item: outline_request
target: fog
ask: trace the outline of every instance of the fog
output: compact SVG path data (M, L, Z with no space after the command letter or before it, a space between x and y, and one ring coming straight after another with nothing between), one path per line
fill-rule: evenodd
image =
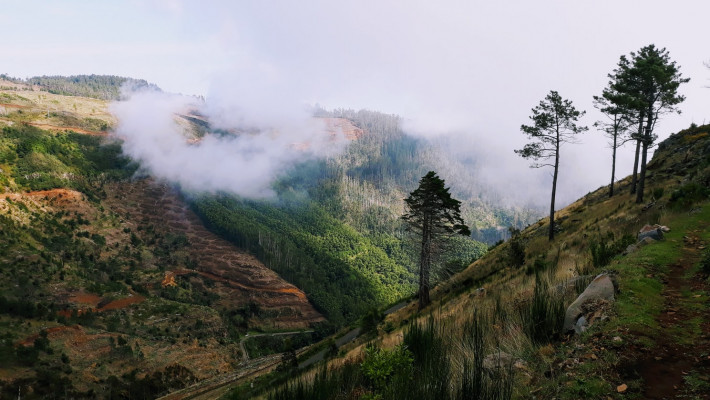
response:
M453 134L457 139L456 152L476 159L471 178L487 182L515 202L545 204L549 196L550 170L533 170L512 151L526 144L519 125L529 123L530 110L552 89L588 113L581 121L590 128L578 144L562 148L558 207L609 182L611 161L605 138L590 126L601 117L592 107L592 96L600 94L620 56L652 43L666 48L690 82L680 89L687 99L680 107L682 114L664 116L655 130L662 140L671 133L708 119L710 99L710 70L702 64L710 59L704 40L710 1L689 1L671 5L664 1L512 1L502 2L450 0L436 3L421 1L278 1L258 2L157 0L114 5L98 2L75 7L50 6L31 1L9 1L0 21L16 38L1 45L4 72L17 76L44 74L108 73L146 79L171 92L204 95L212 117L223 126L276 126L280 133L275 140L267 135L249 139L261 147L267 139L279 143L273 153L264 150L250 155L250 170L259 178L238 183L258 195L268 194L268 184L259 185L257 179L269 179L294 162L287 144L305 134L304 110L318 102L326 108L363 108L401 115L408 133L427 138ZM177 161L174 148L158 151L164 140L141 138L129 150L143 155L151 168L177 180L173 167L191 165L193 161ZM204 157L194 164L195 171L180 169L185 174L217 184L224 178L233 183L232 173L214 169L218 155L227 164L234 155L224 149L248 143L215 144L215 155L207 155L209 141L199 146ZM127 136L129 125L139 131L142 109L126 104L117 108L126 121L121 128ZM630 174L634 152L630 145L619 152L618 177ZM28 25L17 15L31 15L36 24ZM269 161L262 161L256 154L268 155ZM149 149L136 147L145 141Z
M159 179L178 184L187 191L200 192L228 192L251 198L271 198L274 194L271 185L278 176L299 162L315 157L326 157L342 149L346 140L340 132L327 132L322 122L310 117L309 110L304 108L301 113L279 114L278 118L265 111L261 113L251 112L254 103L249 103L245 109L237 98L205 103L193 97L150 91L124 92L125 100L111 104L111 111L119 120L115 133L124 140L123 149L125 154L140 162L142 170ZM178 123L179 116L194 112L204 115L210 121L211 127L222 134L208 134L196 141L193 132L183 124Z

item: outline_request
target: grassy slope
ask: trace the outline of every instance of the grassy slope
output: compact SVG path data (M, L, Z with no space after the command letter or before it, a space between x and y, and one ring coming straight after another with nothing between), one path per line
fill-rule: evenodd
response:
M233 371L241 358L238 339L248 329L271 327L273 321L289 320L288 309L274 302L268 309L245 299L251 292L192 273L174 276L174 287L160 285L169 270L193 267L194 253L185 237L167 226L155 226L125 192L136 166L121 156L120 145L101 136L74 133L74 121L84 121L95 113L106 113L107 103L98 100L52 95L45 92L7 91L4 100L27 108L8 108L0 121L0 397L17 396L19 385L24 398L31 387L37 399L52 393L92 398L109 390L127 395L129 383L134 396L139 392L148 397L215 374ZM45 114L33 111L38 103L56 99L67 118L48 121ZM214 237L207 238L222 250L233 248ZM50 123L58 129L44 130L31 125ZM120 211L115 206L119 194L125 203ZM165 200L166 193L159 192L155 204ZM276 299L267 293L256 301Z
M452 279L436 288L433 294L434 304L419 314L413 304L385 318L375 341L386 348L399 343L408 323L432 316L445 328L450 345L459 342L474 310L493 315L486 348L488 352L500 349L522 359L526 363L516 374L514 398L642 398L667 389L691 398L707 399L710 316L707 299L709 294L707 276L699 271L701 252L710 239L710 209L705 196L693 196L693 187L707 187L710 179L710 126L700 126L675 134L661 145L649 167L645 204L636 204L629 192L629 178L622 180L612 198L608 198L608 187L601 188L556 213L561 231L553 242L546 240L547 220L543 219L523 230L527 253L526 265L521 268L509 266L507 243L497 247ZM533 344L522 332L523 324L517 314L528 303L534 287L534 276L528 273L536 263L543 277L554 285L578 275L592 275L608 270L617 276L620 291L616 302L605 313L606 319L597 322L581 336L552 337L549 344ZM647 246L627 256L618 256L607 266L595 268L591 263L590 244L612 233L617 239L626 234L634 235L644 224L663 223L671 228L664 241ZM342 349L346 359L361 360L363 346L368 337ZM568 305L576 296L572 293L563 300ZM671 367L671 372L660 373L664 364ZM342 359L334 359L330 366L342 365ZM462 371L453 369L452 383ZM486 289L482 296L479 287Z

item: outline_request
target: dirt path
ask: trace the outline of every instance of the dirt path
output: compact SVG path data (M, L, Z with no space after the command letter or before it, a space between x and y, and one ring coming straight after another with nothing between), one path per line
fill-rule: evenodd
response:
M638 364L639 371L645 383L644 399L664 399L689 398L684 393L688 390L686 378L691 371L697 371L701 376L710 377L710 317L706 313L689 308L683 300L683 293L689 290L709 289L707 284L696 277L687 277L689 271L700 259L703 246L697 235L697 231L689 232L684 238L681 258L670 267L662 295L665 300L665 307L657 320L663 332L667 332L681 330L688 326L691 319L702 318L703 339L689 346L677 343L671 334L662 334L656 340L657 346L654 352ZM698 397L690 397L698 399L710 399L710 392Z

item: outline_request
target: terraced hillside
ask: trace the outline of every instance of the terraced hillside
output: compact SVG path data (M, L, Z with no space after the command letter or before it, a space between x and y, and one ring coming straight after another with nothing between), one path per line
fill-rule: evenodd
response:
M168 186L159 184L147 179L116 183L108 186L106 204L115 212L125 218L130 218L145 226L152 226L155 231L184 237L189 244L187 251L191 262L186 265L176 265L167 269L161 285L166 286L177 286L180 279L189 279L193 284L208 286L211 293L215 293L219 298L214 304L226 309L252 303L260 308L260 314L264 316L263 321L255 322L255 327L282 329L303 329L324 319L312 306L301 290L286 282L252 255L248 254L206 229L200 220L178 194ZM127 225L136 225L133 221Z
M40 91L3 89L7 102L0 112L0 288L0 397L45 398L49 396L92 398L109 396L151 398L219 374L238 373L244 366L240 337L250 330L303 330L323 319L300 290L285 281L255 259L206 230L180 197L167 187L144 180L131 180L137 166L121 155L120 144L93 127L89 135L76 127L106 111L106 103L97 100L54 95ZM55 100L64 109L42 113L36 103ZM96 115L90 107L96 103Z

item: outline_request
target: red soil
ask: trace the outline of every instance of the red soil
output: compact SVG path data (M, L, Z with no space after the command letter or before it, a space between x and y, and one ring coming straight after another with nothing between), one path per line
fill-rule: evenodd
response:
M343 118L323 118L326 124L326 130L331 136L335 136L341 133L349 140L355 140L359 138L364 134L363 130L353 125L351 121L347 119Z
M114 300L99 308L98 305L101 301L100 297L94 294L88 293L80 293L69 298L70 302L78 304L88 305L91 307L75 309L77 314L81 315L87 312L101 312L111 310L123 309L133 304L137 304L142 302L146 299L142 296L134 294L124 298ZM68 309L57 311L58 315L63 316L67 318L71 317L74 310Z
M128 297L116 300L113 301L98 309L99 312L110 310L122 309L127 307L133 304L137 304L142 302L146 299L142 296L138 295L133 295Z
M70 301L75 303L82 304L86 304L90 305L94 307L101 301L101 298L97 295L89 293L82 293L74 295L70 299Z
M204 282L210 281L215 285L205 285L219 296L218 304L224 307L231 308L254 302L264 309L278 310L277 316L263 322L281 328L291 328L296 329L306 327L311 323L323 320L323 316L314 309L303 292L293 285L287 282L253 256L243 251L206 229L197 215L193 213L180 197L167 186L155 184L150 179L126 184L118 184L106 185L108 206L120 214L130 216L130 220L152 225L159 231L185 235L189 243L185 250L196 264L195 269L177 268L165 274L160 283L164 286L172 285L178 275L197 274L186 279L200 279Z
M82 201L83 197L82 193L72 190L64 189L56 189L40 191L29 192L25 194L25 196L42 199L50 201L55 201L57 205L61 206L72 202Z
M48 336L52 334L64 331L71 330L79 332L82 332L82 328L78 325L74 325L72 326L59 326L45 329ZM33 334L19 342L16 343L16 345L21 346L28 346L33 345L35 340L40 337L40 333L36 334Z
M657 350L640 360L638 367L640 374L645 381L644 398L655 399L686 398L684 391L686 387L685 377L689 371L694 370L705 376L710 376L710 357L705 359L701 356L710 353L710 328L707 316L695 310L679 307L679 302L682 296L682 292L691 288L695 290L707 290L707 283L696 277L689 279L685 278L686 273L700 260L701 251L704 247L696 232L689 233L684 239L684 245L681 258L678 262L670 266L670 271L666 279L666 286L662 293L665 300L665 309L657 319L663 330L682 329L684 323L694 318L703 318L705 322L702 328L705 336L691 346L687 346L676 343L669 336L661 335L657 340ZM704 399L710 399L710 392L693 398Z
M0 106L8 108L17 108L21 109L23 108L27 108L30 106L26 106L14 104L4 103L0 103Z

